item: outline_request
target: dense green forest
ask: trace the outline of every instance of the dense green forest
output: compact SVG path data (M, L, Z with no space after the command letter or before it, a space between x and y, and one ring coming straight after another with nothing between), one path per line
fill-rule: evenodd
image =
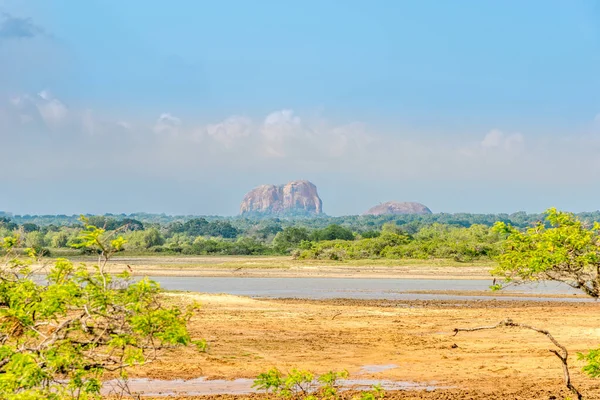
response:
M142 213L125 215L88 216L90 223L110 231L118 231L127 241L123 251L131 253L156 253L198 255L220 254L225 255L290 255L302 259L323 259L338 260L372 258L450 258L460 262L497 256L502 237L491 230L492 225L499 220L522 230L543 220L543 214L529 214L521 212L512 214L450 214L320 217L308 218L259 218L172 216ZM49 255L71 247L83 228L78 216L53 215L35 216L2 213L0 217L0 238L19 233L22 247L30 247ZM578 214L579 218L589 223L600 220L600 212Z

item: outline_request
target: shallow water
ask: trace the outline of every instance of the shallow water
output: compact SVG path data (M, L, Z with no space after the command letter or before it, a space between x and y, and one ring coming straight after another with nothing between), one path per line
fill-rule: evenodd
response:
M367 374L383 372L392 369L399 367L395 364L389 364L385 365L363 365L359 373L360 374Z
M161 284L164 289L210 293L219 293L255 297L324 299L339 298L399 300L471 300L482 299L548 301L570 301L579 302L591 300L583 297L563 297L559 298L543 297L543 295L572 295L580 293L566 284L551 282L515 286L508 291L503 291L504 295L491 296L459 295L448 293L411 293L411 291L488 291L493 280L427 279L389 279L367 278L260 278L238 277L149 277ZM541 297L519 297L518 294L539 295Z
M132 379L128 381L129 388L132 392L148 396L163 396L182 395L193 396L223 394L240 395L260 392L252 387L253 383L253 379L217 380L209 380L202 377L200 378L185 380L166 380ZM341 390L371 390L374 385L380 385L383 389L388 391L395 390L433 390L439 388L433 383L424 383L405 381L399 381L368 379L346 379L339 382ZM114 381L105 382L103 390L104 394L109 394L114 390L119 388Z

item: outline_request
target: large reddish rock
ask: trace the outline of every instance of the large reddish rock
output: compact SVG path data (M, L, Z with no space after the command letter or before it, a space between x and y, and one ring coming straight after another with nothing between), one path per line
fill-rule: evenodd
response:
M316 186L311 182L304 180L290 182L284 185L262 185L249 192L245 195L240 207L240 214L288 214L292 215L297 214L322 214L322 201L318 195Z
M392 201L388 202L382 203L371 208L362 215L377 215L400 214L430 214L432 213L430 209L424 205L419 203L413 202L399 202Z

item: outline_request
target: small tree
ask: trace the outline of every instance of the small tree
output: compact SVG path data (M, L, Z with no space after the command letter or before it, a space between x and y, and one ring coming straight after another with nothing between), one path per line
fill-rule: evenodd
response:
M273 241L273 246L275 250L280 253L288 253L300 244L301 242L309 239L309 233L307 229L302 227L295 227L286 227L282 232L277 233Z
M570 213L562 212L552 208L545 212L548 227L541 221L534 227L523 232L503 222L496 222L495 230L507 235L503 245L503 251L498 258L498 266L491 272L496 276L503 278L504 282L497 285L493 289L501 289L505 284L513 282L517 283L531 281L549 280L562 282L596 299L600 296L600 224L596 223L589 227Z
M51 240L51 246L55 248L62 248L67 246L69 238L68 234L64 231L60 231L52 235Z
M88 224L76 242L77 247L94 249L100 253L98 264L90 271L84 266L75 266L66 259L59 259L48 271L44 282L34 276L34 251L29 251L29 260L15 257L12 250L18 243L18 238L5 238L0 248L5 257L4 267L0 269L0 398L10 400L33 399L99 399L103 374L107 371L112 371L125 380L128 367L150 362L157 358L160 348L188 345L194 343L204 349L205 341L192 341L186 326L195 306L184 312L178 308L165 306L158 283L145 279L132 284L126 273L114 277L104 271L112 254L122 248L124 239L111 237L104 230Z
M153 228L146 230L143 234L143 244L145 248L150 248L155 246L159 246L163 244L164 244L164 240L157 228Z
M311 235L311 239L314 241L339 240L354 240L354 235L351 230L336 224L332 224L326 227L326 228L314 231Z
M498 266L493 270L493 274L505 280L491 288L498 290L510 282L518 283L532 281L552 280L564 283L583 292L594 299L600 298L600 224L596 222L589 226L577 218L571 213L563 212L551 207L545 214L547 224L540 222L534 227L523 232L503 222L496 222L495 230L506 235L502 252L498 259ZM593 377L600 377L600 348L584 354L579 354L579 358L586 361L584 371Z

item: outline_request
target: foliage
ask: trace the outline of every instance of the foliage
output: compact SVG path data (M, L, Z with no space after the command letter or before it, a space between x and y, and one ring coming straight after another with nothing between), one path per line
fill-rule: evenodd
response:
M364 232L363 232L360 234L361 238L375 238L380 236L381 232L380 232L376 230L369 230Z
M194 344L203 349L205 342L192 340L186 327L197 306L186 311L164 305L159 284L150 280L130 281L126 273L114 277L105 272L110 257L125 245L125 240L94 226L87 224L75 243L79 248L94 248L99 254L99 262L92 270L74 265L66 259L58 259L47 273L45 281L35 277L35 251L29 250L29 259L18 258L13 251L20 239L16 236L3 238L2 245L5 263L0 273L0 398L11 400L32 399L100 399L101 380L105 371L113 371L125 380L127 368L153 361L161 348Z
M424 227L416 234L412 236L405 233L401 230L388 227L377 236L351 241L337 240L317 242L305 242L301 244L298 257L302 259L326 259L335 260L377 258L414 258L418 259L437 258L449 258L459 261L468 261L480 258L489 258L497 255L500 236L489 228L481 225L474 225L468 228L454 227L446 225L435 224L429 227Z
M272 239L275 235L283 230L280 223L273 221L264 221L266 222L261 222L248 229L248 234L253 234L262 239L266 239L270 238Z
M549 226L540 223L524 232L502 222L497 223L494 228L498 233L506 235L506 239L503 243L503 252L498 258L498 267L492 272L497 276L504 278L505 283L544 280L551 280L563 282L595 298L600 297L600 223L594 223L590 228L571 213L561 212L552 207L546 213L546 220Z
M310 400L323 399L337 399L340 386L340 380L347 379L349 375L347 371L332 371L316 377L314 373L304 370L292 369L286 376L278 368L272 368L268 372L262 373L256 378L252 387L275 395L282 398ZM381 388L376 386L377 393L382 393Z
M191 236L217 236L225 238L234 238L238 236L239 232L230 222L219 220L210 222L203 218L195 218L197 219L192 219L184 223L177 222L170 225L168 229L170 233L184 233Z
M342 371L330 371L318 377L318 381L321 385L319 392L321 398L330 399L335 399L337 396L340 387L339 380L346 379L350 376L347 370Z
M385 396L385 391L380 384L378 384L373 386L372 391L362 391L359 397L355 397L354 400L380 400L384 398Z
M66 231L61 231L52 235L50 241L50 245L55 248L59 248L66 247L68 244L69 240L69 236Z
M302 227L287 227L276 235L273 241L273 246L276 252L284 254L288 253L299 245L304 241L309 240L309 233L307 229Z
M270 249L259 241L250 237L240 238L235 241L228 241L220 239L216 239L212 238L206 239L202 237L198 237L192 244L182 247L180 251L184 254L203 255L216 254L239 255L251 255L270 254Z
M573 214L551 208L546 211L546 224L540 222L535 227L522 231L503 222L498 222L493 229L506 236L503 246L503 252L498 258L498 265L492 273L504 279L502 283L495 285L492 289L501 289L505 284L532 281L550 280L562 282L596 299L600 298L600 223L587 224ZM586 361L583 371L593 377L600 377L600 348L579 355L580 359Z
M100 227L107 230L116 230L118 229L124 231L135 231L144 229L143 223L135 219L129 218L117 219L113 217L105 216L89 216L88 219L89 224Z
M45 240L45 236L42 232L34 230L29 232L25 234L25 244L27 247L35 249L38 254L45 253L44 248L46 244Z
M36 232L40 230L40 227L37 225L33 223L24 223L22 226L22 228L25 233Z
M286 398L302 398L315 390L314 375L308 371L302 370L292 369L288 375L284 376L282 372L275 367L264 373L262 373L256 378L252 387L261 390Z
M292 254L294 258L340 260L374 258L403 259L452 259L459 262L480 259L488 259L497 255L503 235L491 230L487 225L475 224L466 226L440 223L426 224L417 223L417 216L394 216L346 217L337 218L345 224L330 224L320 228L313 228L311 224L322 224L321 219L298 219L294 220L272 219L252 220L247 218L227 219L191 218L185 221L176 221L166 225L142 223L131 217L121 218L101 216L91 220L104 224L106 232L120 232L128 243L122 249L126 252L147 253L163 253L195 255L249 255ZM56 249L70 247L81 232L81 225L65 226L47 225L25 235L27 245L36 249L39 254L48 254ZM12 230L0 227L0 238L21 232L22 227ZM94 253L88 248L82 248L83 253ZM405 217L407 221L391 217Z
M311 240L315 241L336 240L354 240L354 235L352 230L348 229L336 224L331 224L325 228L316 230L311 234Z
M18 224L14 223L10 218L4 216L0 216L0 228L6 229L6 230L10 231L18 229Z
M268 393L278 393L283 389L285 380L281 372L277 368L273 368L268 371L264 373L259 374L257 378L255 379L252 387L259 390L263 390Z
M149 248L162 245L165 241L158 230L158 229L154 228L149 229L143 232L143 245L145 248Z
M583 368L583 371L592 377L596 378L600 377L600 348L591 350L586 353L578 353L578 359L586 362L586 364Z
M391 223L400 227L409 234L413 234L425 226L429 226L435 223L463 227L469 227L476 224L488 226L492 226L496 221L502 221L518 228L525 228L530 227L545 217L540 214L528 214L524 212L518 212L511 214L498 214L442 213L422 215L407 214L403 215L381 215L377 216L367 215L362 216L354 215L334 217L322 215L308 218L304 217L295 218L291 217L262 216L255 218L247 216L230 217L182 215L173 216L162 214L137 213L116 215L108 214L100 217L106 218L95 225L110 230L117 229L129 220L137 221L141 226L137 225L137 231L147 226L159 226L167 229L171 224L175 227L195 219L203 219L209 222L221 221L228 222L239 231L237 235L249 233L254 227L277 226L276 230L291 226L303 227L312 230L325 228L332 224L337 224L358 233L374 230L380 230L384 224ZM5 218L16 224L20 225L31 223L38 225L41 229L50 225L70 227L75 226L79 223L79 215L13 215L0 212L0 217ZM576 214L583 221L589 223L600 220L600 211ZM221 236L212 232L202 232L197 234L189 233L193 236ZM169 234L183 232L170 232Z

